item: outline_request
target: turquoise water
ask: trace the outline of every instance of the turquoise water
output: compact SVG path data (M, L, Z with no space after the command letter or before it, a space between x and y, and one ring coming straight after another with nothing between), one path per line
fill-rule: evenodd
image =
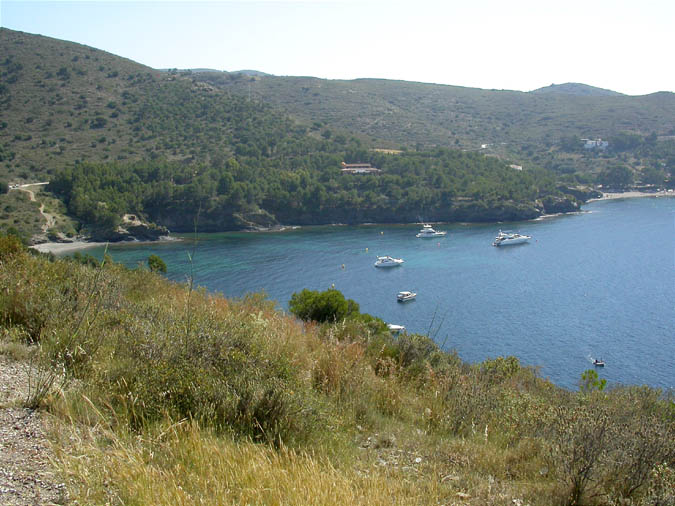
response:
M276 233L234 233L201 235L195 249L193 266L195 283L233 298L262 290L285 310L292 293L307 288L321 291L333 286L360 304L361 311L376 315L391 323L405 325L409 331L427 334L446 349L455 349L464 360L474 362L497 356L514 355L523 363L540 367L541 374L562 386L575 389L582 372L591 367L590 356L605 359L606 367L597 371L611 383L640 384L673 389L675 382L675 198L645 198L596 202L585 206L585 213L506 225L451 225L435 227L449 232L444 239L416 239L418 225L402 226L319 227ZM193 246L189 241L159 244L109 247L113 259L133 267L153 253L161 256L169 267L168 278L185 282L191 267L188 256ZM529 244L497 248L490 245L500 226L533 236ZM373 267L376 255L390 255L406 259L403 266L385 270ZM395 302L399 290L417 291L417 300L403 304Z

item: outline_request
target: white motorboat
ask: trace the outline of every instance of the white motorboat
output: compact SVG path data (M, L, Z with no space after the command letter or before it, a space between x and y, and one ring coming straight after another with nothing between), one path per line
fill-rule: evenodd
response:
M605 362L601 359L594 359L593 361L593 365L599 367L603 367L605 366Z
M440 237L444 236L448 233L444 231L437 231L432 228L430 224L424 224L423 227L416 235L417 238L429 238Z
M394 258L390 256L377 256L377 260L374 264L375 267L393 267L398 266L404 263L404 260L399 258Z
M416 293L408 291L400 291L397 295L397 301L400 302L404 302L414 300L416 296Z
M401 325L393 324L387 324L387 326L390 331L391 332L395 334L403 332L406 330L405 326Z
M513 245L517 244L521 244L527 242L531 239L531 236L521 234L510 231L504 231L500 230L493 243L493 246Z

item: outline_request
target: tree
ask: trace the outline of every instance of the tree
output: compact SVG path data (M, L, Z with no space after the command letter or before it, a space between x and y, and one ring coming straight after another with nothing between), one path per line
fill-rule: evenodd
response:
M655 167L647 167L642 170L642 179L643 183L660 186L664 184L666 177L665 171Z
M0 194L4 194L8 192L9 190L9 186L6 182L2 181L0 181Z
M147 262L149 267L152 272L156 272L165 273L167 272L167 267L164 261L157 255L149 255Z
M606 379L600 379L596 371L592 369L588 369L582 373L581 377L580 386L580 391L582 392L589 393L596 390L601 391L605 389L606 383Z
M602 171L598 176L598 182L606 186L620 188L625 188L633 183L633 173L627 166L620 164L614 164Z
M303 320L307 321L311 320L321 322L333 321L333 322L342 320L350 316L359 314L359 304L350 299L346 299L341 292L335 289L329 289L323 292L313 291L304 288L300 293L293 293L289 305L291 313Z

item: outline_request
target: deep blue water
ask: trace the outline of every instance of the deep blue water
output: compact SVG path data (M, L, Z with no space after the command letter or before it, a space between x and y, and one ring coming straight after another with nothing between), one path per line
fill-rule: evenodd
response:
M592 367L589 356L605 359L606 367L597 371L611 383L642 384L668 389L675 387L675 198L644 198L596 202L585 206L585 213L505 225L440 225L435 228L448 231L448 236L438 239L418 239L414 236L420 226L315 227L278 233L235 233L200 235L193 257L195 283L233 298L262 290L285 310L292 293L307 288L321 291L333 286L360 304L361 311L407 327L408 331L428 334L447 349L455 349L464 360L474 362L497 356L515 355L525 364L539 366L541 374L562 386L575 389L582 371ZM190 270L189 254L193 246L190 242L109 247L113 259L133 267L153 253L161 256L169 267L168 278L184 282ZM499 228L512 229L534 236L530 243L499 248L490 246ZM404 266L380 270L373 266L376 254L405 258ZM394 297L401 290L417 291L417 301L401 304ZM101 249L88 252L101 255Z

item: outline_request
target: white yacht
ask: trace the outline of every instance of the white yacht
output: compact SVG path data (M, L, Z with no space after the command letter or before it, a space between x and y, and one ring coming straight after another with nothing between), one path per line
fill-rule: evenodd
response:
M511 245L524 243L529 241L531 238L531 236L521 234L510 231L504 231L500 230L493 243L493 246Z
M416 235L417 238L427 238L440 237L444 236L448 233L444 231L437 231L432 228L430 224L424 224L422 229Z
M404 260L399 258L394 258L390 256L377 256L377 260L374 264L375 267L393 267L398 266L404 263Z
M387 326L391 333L395 334L400 333L406 331L406 330L405 326L401 325L393 324L387 324Z
M416 296L416 293L408 291L400 291L397 295L397 301L400 302L404 302L412 300L414 300Z

